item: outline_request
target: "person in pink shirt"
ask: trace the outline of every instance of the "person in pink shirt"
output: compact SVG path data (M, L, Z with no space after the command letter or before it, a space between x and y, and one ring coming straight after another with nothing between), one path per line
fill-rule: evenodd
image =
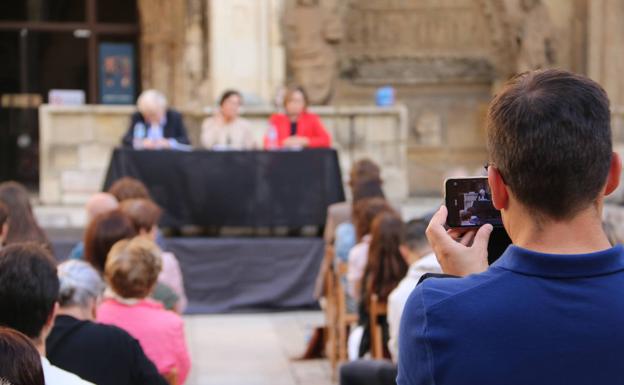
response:
M179 385L184 383L190 370L191 363L186 343L183 320L179 315L164 308L162 304L148 298L156 283L162 266L161 250L152 242L143 237L137 237L130 240L122 240L116 243L108 254L104 275L109 287L104 300L97 310L97 321L105 324L114 325L123 329L138 340L145 353L154 363L160 373L169 379L173 375L177 375Z

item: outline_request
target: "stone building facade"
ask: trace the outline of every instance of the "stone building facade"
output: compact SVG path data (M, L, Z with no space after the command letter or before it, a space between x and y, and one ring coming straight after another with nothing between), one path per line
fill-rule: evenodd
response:
M446 171L460 167L470 171L478 168L486 159L484 144L484 120L487 104L502 82L515 73L533 68L560 67L589 75L605 86L611 98L614 112L620 114L624 108L624 77L620 76L624 63L624 2L616 0L140 0L142 87L163 89L175 106L182 109L195 109L212 104L224 89L234 87L243 91L249 103L272 104L278 89L288 83L300 83L307 87L314 103L335 105L373 105L376 88L389 85L395 88L397 101L408 107L407 163L409 194L414 195L438 194ZM615 120L615 141L624 142L623 122ZM162 22L162 15L168 15L166 24Z

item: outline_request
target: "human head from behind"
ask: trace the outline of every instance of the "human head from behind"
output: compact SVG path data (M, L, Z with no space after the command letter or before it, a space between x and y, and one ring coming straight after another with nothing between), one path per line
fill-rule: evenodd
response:
M127 199L142 198L150 199L149 192L147 188L142 182L135 178L129 177L122 177L113 183L109 188L108 193L112 194L119 202L121 202Z
M0 202L0 248L2 248L4 244L6 238L8 234L9 225L8 222L8 218L9 213L8 209L4 203Z
M85 205L85 209L87 213L87 222L89 222L99 215L114 210L119 207L119 203L113 194L104 192L100 192L91 196Z
M143 91L137 100L137 108L143 117L146 123L151 124L160 124L165 116L167 108L167 99L162 93L156 90L150 89L149 90Z
M494 205L501 210L506 227L513 219L508 215L520 211L531 212L535 222L546 224L550 222L568 221L590 210L598 218L603 196L617 187L619 156L612 152L609 101L605 91L595 82L583 76L560 70L545 70L525 73L511 79L490 105L488 113L488 149L492 165L488 174L494 197Z
M385 199L377 197L371 198L361 200L356 203L354 209L355 226L356 234L356 238L359 242L367 235L371 234L373 221L378 214L385 211L394 211Z
M422 219L413 219L406 223L404 227L404 242L400 247L401 254L408 265L411 265L425 255L431 252L430 246L426 237L426 231L428 224L428 220Z
M45 384L40 355L36 348L28 337L16 330L4 327L0 327L0 367L0 385L43 385Z
M350 171L349 184L352 189L357 185L360 185L368 183L376 183L380 185L382 184L381 174L379 166L374 162L367 158L362 159L354 163Z
M44 341L53 325L59 290L59 282L56 269L52 255L46 249L34 242L12 244L0 250L0 325L15 329L29 337L42 354L45 350Z
M490 104L488 111L487 138L490 163L488 174L492 202L501 212L504 226L514 244L533 251L561 254L580 254L609 248L610 244L602 228L601 219L604 196L614 191L619 183L621 164L620 156L612 151L609 103L606 93L597 83L583 76L561 70L548 69L523 73L510 80ZM487 244L492 228L489 224L463 235L453 230L448 235L443 227L447 210L443 207L433 218L428 230L428 237L445 273L463 275L487 270ZM467 248L451 239L467 236L474 239Z
M157 227L162 211L154 202L148 199L130 199L122 202L119 209L131 220L138 235L146 236L149 239L155 241L157 236Z
M107 256L111 248L117 241L134 237L136 233L133 223L128 217L119 210L114 210L96 217L87 227L84 239L84 254L86 261L99 271L103 273Z
M284 106L286 113L292 120L296 120L297 117L306 110L308 105L308 101L306 93L304 89L299 86L294 87L289 87L286 91L284 98Z
M404 224L400 217L397 213L390 211L379 212L373 221L372 228L372 237L370 245L368 258L363 279L363 285L364 293L368 295L376 294L381 302L385 302L391 292L405 276L407 272L408 266L401 253L400 246L405 244L405 231ZM365 300L364 304L367 304L369 298L361 297Z
M14 181L0 183L0 203L3 203L8 210L8 231L4 240L5 244L32 241L47 245L49 244L48 240L44 232L38 225L33 213L32 207L30 203L30 197L28 192L24 186Z
M116 243L110 251L106 263L104 275L107 282L110 287L118 296L128 299L142 299L150 295L157 281L158 276L162 268L161 252L155 243L143 237L134 237L136 238L122 240Z
M234 90L226 90L222 95L219 102L219 106L221 115L226 122L234 121L239 115L243 100L241 95L238 91Z
M95 320L97 307L105 288L105 285L100 275L89 263L78 260L69 260L62 263L57 267L60 286L58 303L60 307L59 314L69 315L80 320Z

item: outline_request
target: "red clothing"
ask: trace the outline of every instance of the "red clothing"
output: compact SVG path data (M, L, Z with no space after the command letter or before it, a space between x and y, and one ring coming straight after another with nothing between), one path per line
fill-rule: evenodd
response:
M173 312L165 310L161 304L149 299L144 299L133 305L122 304L114 299L105 299L97 310L97 322L116 326L124 330L138 340L146 355L155 365L161 374L167 374L174 366L177 370L180 385L184 383L189 372L191 364L185 338L183 321L180 316Z
M331 137L325 129L320 119L317 115L303 111L299 116L297 120L297 128L296 135L309 138L309 148L327 148L331 147ZM274 114L269 118L269 123L277 129L277 137L278 147L283 147L284 140L291 136L291 125L290 118L284 114ZM266 149L268 146L268 140L265 134L264 144Z

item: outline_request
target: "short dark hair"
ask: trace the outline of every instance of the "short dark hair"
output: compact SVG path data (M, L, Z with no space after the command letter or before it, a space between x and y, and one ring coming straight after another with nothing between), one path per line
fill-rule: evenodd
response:
M114 244L120 240L134 237L136 233L135 227L130 218L118 209L99 215L90 222L85 232L84 241L84 252L85 260L88 262L100 272L104 271L107 255Z
M607 180L612 154L609 102L606 92L595 82L586 77L562 70L549 69L523 73L510 80L491 103L488 112L488 148L491 160L499 171L506 184L521 203L536 212L536 217L566 220L595 202Z
M304 101L304 106L307 108L309 102L307 93L303 87L295 85L296 86L291 86L287 88L285 93L284 96L284 108L296 92L298 92L302 94Z
M428 222L424 219L411 219L405 226L405 234L404 239L405 243L410 250L415 251L429 243L426 237L426 230L428 226Z
M1 232L1 227L6 223L7 223L9 216L9 212L7 207L4 203L0 202L0 230Z
M122 177L112 184L107 192L111 194L120 202L129 199L138 199L142 198L146 199L150 199L149 191L145 185L139 180L135 178L129 177Z
M219 106L222 106L226 100L232 96L238 96L241 100L242 102L242 96L240 92L236 90L230 89L225 91L224 91L219 101Z
M32 342L23 334L18 331L8 328L0 327L0 357L2 357L2 365L0 365L0 379L6 381L10 384L31 385L45 385L44 377L40 355Z
M0 250L0 324L18 330L32 339L38 338L42 329L49 317L57 300L59 291L59 282L53 257L45 248L33 242L17 244L12 244Z

